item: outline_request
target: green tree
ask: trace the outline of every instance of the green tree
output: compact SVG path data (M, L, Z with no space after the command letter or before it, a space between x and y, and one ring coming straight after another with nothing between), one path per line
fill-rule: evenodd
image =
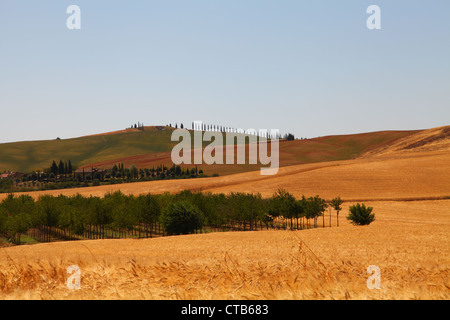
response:
M28 231L31 226L31 216L23 212L7 217L6 224L7 232L9 240L16 244L20 244L21 240L20 239L20 235Z
M69 239L71 235L71 232L77 233L78 234L79 233L75 232L76 228L77 214L76 210L73 206L67 205L64 210L58 217L58 226L64 229L67 229L69 233L68 235Z
M65 168L64 164L62 160L60 160L58 167L58 174L62 175L65 174Z
M223 197L216 196L211 193L206 193L198 192L194 193L190 192L185 193L185 200L189 201L201 211L205 224L218 227L226 224L226 216L221 210Z
M313 197L309 197L305 203L306 203L305 214L308 219L313 219L314 221L314 226L317 227L317 218L322 215L323 215L328 205L327 204L325 200L324 200L317 195Z
M342 206L343 200L339 197L335 197L337 198L333 198L330 202L330 206L336 211L337 215L337 226L339 226L339 213L342 209L341 204ZM331 220L330 221L331 223Z
M52 196L48 195L44 195L39 197L37 202L36 207L35 215L33 217L33 221L34 225L43 227L42 228L46 231L47 241L50 241L50 230L58 225L59 221L59 216L63 211L63 206L61 206L61 200L65 198L65 197L61 195L56 198Z
M138 170L135 165L132 165L129 172L130 172L130 175L132 179L137 179L138 177L138 172L139 174Z
M145 195L141 195L136 198L135 209L138 217L138 221L144 225L147 238L152 225L158 222L161 212L161 208L157 198L150 194Z
M16 244L20 244L20 235L28 231L28 230L32 225L32 221L31 216L34 210L34 199L31 197L26 195L22 195L16 198L11 193L0 205L0 231L7 236L8 240Z
M87 204L88 208L87 212L88 216L88 221L87 221L90 225L94 227L95 231L95 237L104 239L105 235L105 227L113 222L113 218L111 214L111 207L108 202L101 198L97 197L91 197L87 199Z
M293 218L297 218L299 209L298 204L294 196L290 193L283 189L278 189L272 197L271 215L276 217L281 216L285 218L290 220L291 228L293 227Z
M85 232L88 219L89 206L87 198L84 197L78 194L68 198L66 207L59 216L59 224L63 227L67 227L76 234L81 236Z
M0 205L0 233L5 234L6 234L8 230L7 225L8 215L5 209Z
M133 195L127 196L119 191L114 192L114 193L106 195L104 200L108 202L108 207L111 213L112 219L111 227L121 230L126 229L131 230L135 226L138 221L138 216L134 208L134 202L135 198Z
M295 140L295 136L293 134L289 133L290 134L286 134L284 137L284 139L288 140L286 141L291 141Z
M235 194L234 192L227 196L227 202L228 210L230 213L230 219L240 221L243 225L244 230L246 230L248 224L252 231L256 223L256 222L264 219L264 209L262 205L262 198L260 194L255 194L236 192Z
M353 224L358 225L368 225L374 221L375 219L375 214L371 212L373 211L373 207L366 207L365 204L361 204L357 203L356 205L350 206L349 210L349 214L346 218L351 221Z
M188 202L184 201L180 201L169 204L162 212L161 221L166 231L169 235L186 234L192 233L196 230L200 229L203 225L203 219L201 211L195 206Z
M305 202L301 199L300 199L296 201L294 207L294 216L296 220L296 228L298 229L300 228L299 223L299 219L303 218L305 215Z
M58 170L59 172L58 166L55 161L53 161L51 166L50 168L50 172L54 174L55 176L58 175Z
M0 191L2 191L3 192L12 190L13 186L14 185L13 180L9 179L1 179L0 182Z

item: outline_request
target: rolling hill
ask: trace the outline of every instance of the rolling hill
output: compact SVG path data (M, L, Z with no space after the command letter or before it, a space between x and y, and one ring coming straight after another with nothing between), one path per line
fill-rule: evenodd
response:
M109 133L81 137L77 138L62 140L30 141L0 144L0 171L6 170L24 172L30 172L37 169L48 168L53 160L61 160L66 161L71 160L73 164L80 166L96 162L121 158L132 155L138 155L142 154L164 152L171 149L176 143L170 141L171 131L168 127L163 130L158 130L157 127L146 127L144 131L136 129L131 129Z
M407 153L400 151L392 152L387 156L372 156L364 155L355 159L328 161L290 165L280 168L278 174L271 176L262 176L259 171L245 172L213 178L170 180L139 182L121 185L109 185L76 189L30 192L30 196L37 197L43 194L57 194L71 195L79 193L86 196L92 195L101 197L106 193L120 190L126 194L161 193L168 192L175 193L187 189L195 191L203 191L219 193L238 192L258 192L265 197L269 197L279 188L285 188L296 196L309 196L320 195L328 200L338 195L347 200L403 200L426 199L448 199L450 195L450 151L443 142L448 141L449 137L441 141L441 147L430 150L425 150L426 145L422 144L415 149L410 147ZM436 129L431 129L423 132L415 132L417 141L436 134ZM353 142L355 137L347 136L338 137ZM319 138L323 142L337 137ZM300 144L303 141L294 141L291 145ZM409 136L402 138L412 142ZM7 195L0 195L0 200ZM434 143L429 138L429 144Z
M29 172L39 169L48 168L53 160L71 161L79 167L96 167L111 168L114 164L123 163L127 167L134 165L139 168L145 167L149 168L161 164L172 165L170 154L172 149L178 143L170 141L173 128L152 126L146 127L144 131L136 129L131 129L70 139L61 140L31 141L0 144L0 171L10 171ZM353 159L371 150L386 147L398 140L420 132L421 131L382 131L369 133L330 136L304 140L280 141L280 167L309 163ZM224 165L198 166L209 175L216 173L223 175L259 170L260 165L245 165Z
M407 136L392 143L375 148L363 155L369 157L378 156L384 156L413 153L417 152L438 151L450 151L450 126L444 126L421 131L415 133Z
M257 172L249 172L213 178L155 181L67 190L57 190L28 193L34 197L44 194L86 195L102 196L109 191L120 190L127 194L177 192L186 189L213 192L259 192L264 196L270 196L277 188L284 187L296 196L317 194L328 199L339 195L345 200L338 228L335 223L336 213L328 209L325 216L333 218L332 227L295 231L271 231L214 233L144 239L115 239L51 243L4 248L0 260L3 281L0 290L0 298L7 299L299 299L448 299L450 284L449 236L450 226L450 145L449 126L400 135L394 138L390 133L372 133L361 135L326 137L303 141L283 142L279 148L285 159L297 161L296 152L311 147L312 153L305 152L303 161L313 161L341 156L355 159L316 162L285 166L274 176L262 176ZM374 208L376 220L368 226L353 226L344 218L350 205L358 201L363 201ZM67 290L67 267L76 264L82 269L82 290ZM367 267L377 265L381 271L381 290L370 290L367 286Z

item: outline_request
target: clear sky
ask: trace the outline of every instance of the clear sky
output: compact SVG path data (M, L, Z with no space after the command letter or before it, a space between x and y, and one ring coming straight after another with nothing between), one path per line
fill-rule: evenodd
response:
M246 129L280 129L282 133L293 132L298 138L386 130L422 129L450 124L450 1L378 0L190 0L126 1L0 0L0 142L27 140L66 138L123 129L139 121L147 125L182 123L189 126L194 120ZM70 30L66 27L67 7L73 3L81 8L81 30ZM370 30L366 27L367 7L373 3L381 8L381 30Z

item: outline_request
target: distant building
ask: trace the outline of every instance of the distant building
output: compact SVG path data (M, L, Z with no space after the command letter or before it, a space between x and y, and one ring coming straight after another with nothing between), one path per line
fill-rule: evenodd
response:
M21 178L26 174L19 172L7 172L9 173L4 173L0 175L0 179L17 178Z

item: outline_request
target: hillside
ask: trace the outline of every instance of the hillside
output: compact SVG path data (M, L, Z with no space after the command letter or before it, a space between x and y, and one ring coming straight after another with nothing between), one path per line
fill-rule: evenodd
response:
M170 141L171 133L171 129L161 130L157 130L156 127L146 127L144 131L132 129L109 133L81 137L77 138L60 140L30 141L0 144L0 171L7 170L11 171L28 172L49 167L53 160L61 160L66 161L71 160L73 164L80 166L96 162L121 158L132 155L138 155L148 153L153 153L164 152L170 149L176 144Z
M450 126L445 126L426 130L420 131L397 140L393 143L385 145L372 149L362 156L372 157L375 156L386 156L402 154L408 154L416 152L441 151L450 151Z
M153 181L118 185L110 185L73 189L35 192L28 193L36 198L42 194L59 194L72 195L78 193L87 196L91 195L102 196L107 192L119 190L127 194L157 193L170 192L175 193L185 189L223 193L234 192L258 192L266 197L270 196L279 188L285 188L297 196L305 195L309 196L320 195L327 199L340 195L343 199L350 200L360 199L369 200L379 200L439 198L450 197L450 151L436 149L432 151L420 151L405 153L392 153L390 157L372 157L366 156L350 160L328 161L287 166L280 168L278 174L273 176L261 176L259 171L246 172L213 178ZM7 196L0 194L0 200Z
M109 191L120 190L127 194L177 192L186 189L214 192L259 192L266 198L279 188L285 188L297 197L319 195L327 199L339 195L345 200L337 228L335 211L327 210L324 218L332 217L332 227L295 231L267 231L214 233L135 240L131 239L62 242L5 248L0 259L3 280L0 292L1 299L288 299L448 299L450 284L449 236L450 226L450 153L447 147L450 139L443 127L414 133L385 145L378 141L379 154L364 153L355 159L301 164L282 167L276 176L262 176L257 172L249 172L213 178L143 182L128 184L28 193L34 197L44 194L76 194L102 196ZM374 208L376 219L370 226L353 226L345 219L350 205L358 201ZM348 144L347 151L356 148L355 137L341 136L319 138L308 143L322 144L331 150L331 146ZM77 264L82 270L81 290L66 290L67 266ZM381 270L381 290L367 289L367 267L376 264ZM291 145L299 146L306 141L294 141ZM369 147L359 143L360 152ZM282 149L286 149L287 142L283 142ZM370 148L377 143L370 142Z
M397 140L419 132L417 131L382 131L377 132L358 134L329 136L310 139L289 141L283 140L280 141L280 167L302 164L341 160L346 160L355 158L370 150L389 145ZM113 166L117 163L122 163L126 166L134 165L139 168L142 167L150 168L159 164L172 165L171 156L171 151L154 154L146 154L126 157L118 159L108 160L89 164L84 167L100 167L109 168ZM260 170L260 165L254 165L246 164L242 165L236 164L231 165L199 165L198 167L210 175L214 173L225 175ZM247 149L246 158L248 164L248 149Z
M442 198L450 197L450 152L434 152L426 155L413 155L391 159L359 159L297 165L281 168L276 176L261 176L259 171L241 173L213 178L170 180L166 180L82 188L31 192L27 193L35 198L43 194L51 194L56 196L60 194L69 195L80 194L86 196L94 195L102 197L106 193L120 190L126 194L162 193L167 192L176 193L186 189L197 191L224 193L233 192L259 192L265 197L269 197L279 188L285 188L298 197L319 195L327 199L340 195L344 200L380 200ZM0 194L0 200L4 199L8 194Z
M70 139L39 141L30 141L0 144L0 171L11 171L28 172L49 167L53 160L70 161L81 168L93 166L109 168L118 163L122 163L126 166L134 165L139 168L155 166L161 164L171 165L170 152L177 143L171 141L171 133L174 128L164 127L163 131L152 125L143 131L131 129ZM390 144L397 140L418 132L419 131L383 131L370 133L322 137L306 140L282 141L280 145L280 166L286 166L307 163L351 159L375 148L379 148ZM222 175L259 170L259 165L221 165L204 167L206 174L218 173Z
M331 136L302 140L287 141L285 140L280 141L280 167L302 164L331 161L352 159L370 150L388 145L394 142L417 132L418 131L384 131L380 132L375 132L359 134ZM128 167L134 165L139 168L149 168L163 164L170 166L172 165L171 154L171 150L155 153L149 153L91 163L83 167L94 167L111 168L114 164L121 163ZM198 165L199 168L209 175L216 173L224 175L254 171L258 171L261 165L239 164L232 165ZM248 153L246 153L246 159L248 164Z

